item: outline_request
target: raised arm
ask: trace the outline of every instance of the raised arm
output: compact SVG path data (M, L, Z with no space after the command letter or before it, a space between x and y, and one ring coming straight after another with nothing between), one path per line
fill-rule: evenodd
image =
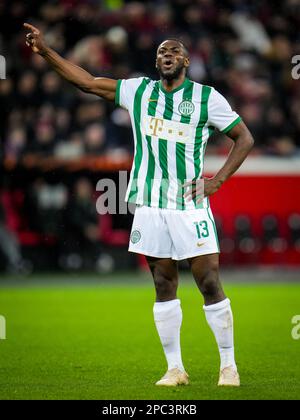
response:
M66 80L85 92L95 94L107 100L114 101L116 91L117 81L112 79L100 77L95 77L83 69L60 56L54 50L47 46L43 38L41 31L35 27L27 23L24 23L24 27L30 31L26 36L26 45L30 46L33 52L37 53L43 57L58 74Z

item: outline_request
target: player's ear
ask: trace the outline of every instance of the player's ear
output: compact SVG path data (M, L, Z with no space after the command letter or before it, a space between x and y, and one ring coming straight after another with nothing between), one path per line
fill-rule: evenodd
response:
M184 64L185 67L188 68L190 64L190 60L189 57L185 57Z

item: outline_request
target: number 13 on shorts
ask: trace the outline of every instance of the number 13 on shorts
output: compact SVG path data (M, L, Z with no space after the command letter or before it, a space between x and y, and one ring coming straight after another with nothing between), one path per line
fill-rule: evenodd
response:
M207 222L204 220L199 222L194 222L194 225L196 229L198 239L205 238L209 236L209 232Z

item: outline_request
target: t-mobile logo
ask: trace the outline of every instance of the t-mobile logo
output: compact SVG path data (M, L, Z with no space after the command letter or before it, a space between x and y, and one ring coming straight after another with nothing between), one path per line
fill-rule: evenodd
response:
M0 55L0 79L6 79L6 61L4 56Z
M6 320L4 316L0 315L0 340L5 340L6 338Z

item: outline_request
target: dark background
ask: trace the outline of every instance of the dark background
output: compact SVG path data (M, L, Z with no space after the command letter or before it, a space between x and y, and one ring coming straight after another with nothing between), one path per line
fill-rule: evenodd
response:
M298 1L188 0L138 2L121 1L0 1L0 53L5 57L7 65L7 79L0 81L0 155L1 159L0 208L1 241L0 264L2 270L25 273L34 270L91 270L108 271L118 268L144 267L144 260L126 252L132 215L100 216L96 213L95 201L97 197L95 186L98 180L107 176L118 180L118 169L129 170L133 151L133 141L128 113L94 96L83 93L66 83L49 68L48 64L25 45L22 23L26 21L39 27L44 33L48 44L65 57L93 74L115 78L128 78L143 74L157 79L154 63L157 45L167 37L179 37L187 46L191 54L190 79L213 86L223 94L242 117L255 138L255 147L251 153L253 157L296 159L300 156L300 82L291 77L292 57L300 53L300 5ZM252 218L244 213L234 221L234 229L227 237L222 234L222 210L216 214L220 235L231 250L230 264L246 263L258 264L261 257L241 259L241 252L249 255L275 247L272 263L277 264L276 252L292 249L299 251L300 229L300 215L291 210L291 214L282 221L270 213L261 219L262 231L258 238L252 231ZM208 143L206 155L213 158L227 155L231 142L224 136L217 132ZM282 235L280 223L287 224ZM296 194L295 209L299 208Z

